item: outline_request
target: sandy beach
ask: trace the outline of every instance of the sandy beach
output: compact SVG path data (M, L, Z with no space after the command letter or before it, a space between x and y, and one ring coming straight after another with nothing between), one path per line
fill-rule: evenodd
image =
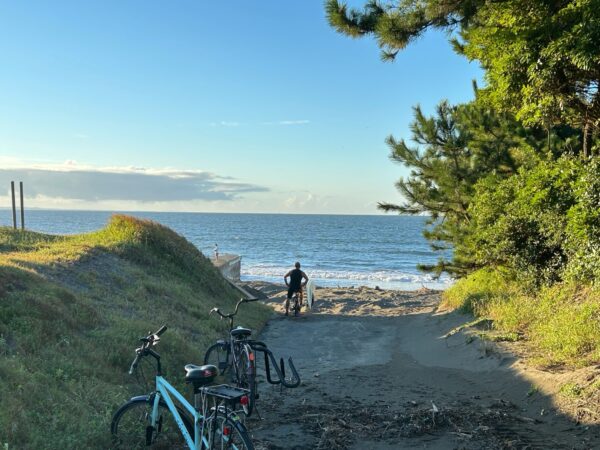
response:
M600 448L600 442L596 427L571 420L558 409L550 392L556 380L529 367L509 349L478 338L473 329L461 328L471 317L439 310L440 292L426 289L408 292L367 288L319 288L316 293L317 302L311 311L303 311L300 317L283 317L281 305L285 295L284 286L257 282L251 285L269 296L268 302L277 311L260 336L277 355L293 357L302 378L301 387L284 391L268 385L261 376L259 410L262 420L253 416L247 421L258 449L398 449L402 448L463 449Z

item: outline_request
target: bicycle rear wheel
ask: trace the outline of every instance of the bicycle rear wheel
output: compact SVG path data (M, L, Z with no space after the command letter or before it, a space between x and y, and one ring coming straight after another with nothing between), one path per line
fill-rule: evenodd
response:
M221 383L225 382L224 377L225 374L229 368L230 362L230 354L228 350L229 348L227 343L222 343L218 342L209 347L205 354L204 359L204 364L208 364L216 366L218 370L219 375L216 380L217 383Z
M149 419L152 412L152 406L147 397L139 397L129 401L119 408L113 417L111 425L111 432L113 436L114 448L123 450L144 449L150 448L157 449L186 449L187 445L173 415L163 401L159 402L158 420L156 428L152 429ZM193 437L194 433L193 427L186 414L178 407L177 409L188 432Z
M217 449L238 450L254 450L254 446L247 430L235 415L218 415L214 414L206 420L205 436L210 444L212 438L212 444L211 448Z
M243 406L244 413L248 416L252 414L255 405L257 385L256 378L256 372L255 355L249 344L243 344L240 348L238 356L236 372L238 377L237 382L237 386L243 389L247 389L249 391L248 398L248 404Z
M301 308L298 295L297 294L294 298L294 304L293 306L294 316L298 316L299 313Z

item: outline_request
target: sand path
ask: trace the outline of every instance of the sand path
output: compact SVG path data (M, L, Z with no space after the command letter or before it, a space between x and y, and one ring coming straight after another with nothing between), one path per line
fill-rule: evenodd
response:
M259 411L263 419L249 418L248 424L258 449L295 449L324 448L379 449L426 448L430 449L535 448L600 448L599 430L574 423L559 413L551 401L525 375L520 361L466 332L458 332L449 337L444 335L467 321L468 317L453 313L438 313L439 294L431 291L417 292L382 291L365 288L318 289L318 305L313 311L294 318L278 316L269 323L260 336L277 355L292 355L302 378L302 385L296 389L282 391L263 382L260 386ZM284 294L280 286L254 285L267 292L274 304L279 303Z

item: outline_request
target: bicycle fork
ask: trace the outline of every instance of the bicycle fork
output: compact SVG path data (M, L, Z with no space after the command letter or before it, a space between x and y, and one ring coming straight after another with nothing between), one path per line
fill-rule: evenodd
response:
M152 404L152 411L147 424L146 429L146 445L149 446L153 443L154 432L159 433L161 432L162 424L162 416L160 419L158 416L158 412L160 400L160 393L156 391L150 399L150 401Z

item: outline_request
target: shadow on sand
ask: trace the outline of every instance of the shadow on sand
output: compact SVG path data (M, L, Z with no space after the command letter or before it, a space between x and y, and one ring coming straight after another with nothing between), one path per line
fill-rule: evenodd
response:
M276 317L263 330L261 337L277 355L292 355L303 380L298 389L283 391L261 382L258 407L263 420L249 419L248 427L252 432L259 448L268 449L348 448L375 449L427 448L432 449L575 449L600 448L599 427L578 424L558 411L551 398L543 393L519 367L515 357L495 351L492 344L460 332L444 337L451 330L470 318L456 313L439 313L415 295L408 294L402 298L403 303L420 302L420 312L408 307L407 314L382 316L374 315L343 315L349 311L346 306L337 309L335 314L324 312L304 314L298 318ZM387 298L378 307L398 306L400 302Z

